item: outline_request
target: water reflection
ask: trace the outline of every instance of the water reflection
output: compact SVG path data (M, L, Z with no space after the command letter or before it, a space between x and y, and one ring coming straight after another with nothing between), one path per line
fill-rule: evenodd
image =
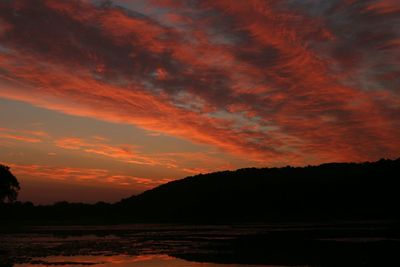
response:
M166 255L142 255L138 256L116 255L111 256L53 256L42 258L35 258L29 263L19 264L15 264L14 267L34 267L57 266L90 266L103 267L107 266L118 267L167 267L240 267L253 266L255 265L231 264L200 263L195 262L191 262ZM265 267L268 265L261 265Z
M42 228L28 228L23 231L0 233L0 266L113 266L167 266L204 267L255 266L322 266L326 267L339 266L343 267L370 266L400 266L400 238L397 223L389 224L364 222L355 224L315 225L300 224L286 225L220 225L212 226L162 225L100 226L62 226ZM95 256L68 256L62 257L53 255L97 255Z

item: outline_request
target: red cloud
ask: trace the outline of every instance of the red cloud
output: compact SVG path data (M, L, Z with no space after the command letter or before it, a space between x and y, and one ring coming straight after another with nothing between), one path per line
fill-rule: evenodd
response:
M196 4L177 1L150 1L154 8L162 8L167 14L157 18L131 12L115 6L102 8L85 1L36 1L5 2L0 4L0 42L0 70L0 97L22 100L36 105L70 114L135 125L153 131L176 136L217 147L223 150L255 161L273 164L296 164L338 160L362 160L396 156L400 148L400 125L396 118L400 115L399 82L396 75L399 71L398 24L399 13L392 1L334 1L329 5L314 4L314 8L309 10L306 3L278 1L222 1L200 1ZM103 144L96 147L70 141L68 147L127 160L138 156ZM140 158L143 163L152 160Z
M370 3L365 9L366 11L370 11L375 12L381 14L393 14L400 13L400 9L399 2L396 0L380 0L373 3Z

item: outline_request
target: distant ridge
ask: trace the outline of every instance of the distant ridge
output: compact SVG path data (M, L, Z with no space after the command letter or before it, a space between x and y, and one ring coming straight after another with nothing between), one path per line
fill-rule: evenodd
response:
M247 168L234 171L224 171L192 176L164 184L133 197L123 200L115 205L133 212L130 216L143 220L168 221L235 221L298 220L349 219L390 219L399 218L400 188L400 158L395 160L382 159L376 162L354 163L328 163L317 166L272 168Z
M55 224L100 224L181 222L186 223L285 222L314 221L334 222L340 220L381 220L400 221L400 160L382 159L376 162L354 163L330 163L317 166L272 168L250 168L201 174L170 182L113 204L101 202L94 204L59 202L53 205L35 206L30 202L0 205L0 224L34 224L38 223Z

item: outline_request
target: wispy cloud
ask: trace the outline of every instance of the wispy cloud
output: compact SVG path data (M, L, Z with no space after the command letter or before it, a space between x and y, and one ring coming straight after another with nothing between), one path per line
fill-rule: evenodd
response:
M40 131L20 130L16 129L4 128L0 128L0 140L5 139L18 141L32 143L39 143L43 141L43 138L45 138L49 135L46 132Z
M21 164L5 163L6 165L11 167L13 173L23 179L26 177L49 180L66 182L69 183L77 184L81 183L86 185L96 183L97 186L124 187L139 190L143 190L148 189L170 180L165 178L161 179L155 179L144 177L138 177L122 173L116 173L105 169L81 168L32 164Z
M340 160L363 160L397 156L400 146L400 124L399 67L400 13L396 0L349 1L343 0L321 1L206 1L149 1L147 9L129 10L127 5L119 6L117 1L107 6L94 4L89 1L44 1L6 1L0 3L0 97L22 100L36 105L70 114L135 125L147 130L179 137L216 147L226 152L267 164L278 162L296 164ZM89 152L150 163L152 159L138 158L134 151L102 146L93 147L87 144L75 144L69 139L69 150L73 147Z
M148 165L174 165L166 160L158 160L150 156L147 156L142 153L136 151L136 148L132 145L127 144L121 145L112 145L104 142L105 140L98 137L87 139L72 137L68 137L64 138L61 138L54 141L56 146L64 149L79 150L85 152L99 155L129 163Z
M201 172L225 169L232 169L236 167L229 164L223 159L218 158L218 156L213 153L205 152L159 152L147 153L140 151L139 147L128 144L122 144L116 145L111 143L107 139L100 136L89 138L66 137L53 140L56 147L68 150L74 150L90 154L93 154L113 160L119 161L130 164L134 164L154 166L160 166L166 168L174 169L181 172L190 173L197 173ZM203 166L203 168L196 168L192 166Z

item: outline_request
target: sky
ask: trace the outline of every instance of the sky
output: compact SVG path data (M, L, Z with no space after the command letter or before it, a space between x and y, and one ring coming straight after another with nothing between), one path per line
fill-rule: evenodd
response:
M105 201L113 202L173 180L200 173L249 167L297 166L346 161L358 162L400 157L400 0L152 0L117 0L109 1L87 0L0 0L0 163L8 165L21 183L20 200L43 204L62 200L89 202Z

